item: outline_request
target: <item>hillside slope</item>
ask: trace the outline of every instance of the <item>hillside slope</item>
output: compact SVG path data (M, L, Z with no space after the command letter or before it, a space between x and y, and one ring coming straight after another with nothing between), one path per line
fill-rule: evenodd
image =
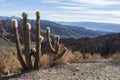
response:
M110 34L102 36L95 38L82 38L78 39L70 38L63 39L62 38L61 43L65 44L65 46L66 46L74 51L76 50L77 51L81 51L83 53L89 53L93 54L96 53L100 53L101 55L105 55L114 54L120 52L120 33L116 33L118 34Z
M54 22L43 20L41 20L41 31L43 36L45 36L45 30L47 26L48 28L48 25L51 29L52 36L56 35L60 35L62 37L67 38L71 37L75 38L86 37L95 37L106 34L106 32L95 31L83 28L82 27L68 26L61 25ZM13 30L11 25L11 21L9 20L1 20L0 23L0 38L2 38L8 42L9 41L14 41L13 34ZM28 20L28 22L30 22L32 26L31 33L31 37L32 41L35 41L35 30L36 32L35 27L36 23L35 20ZM20 18L19 22L19 26L18 30L19 28L20 37L21 41L23 40L22 37L23 33L22 28L22 21Z

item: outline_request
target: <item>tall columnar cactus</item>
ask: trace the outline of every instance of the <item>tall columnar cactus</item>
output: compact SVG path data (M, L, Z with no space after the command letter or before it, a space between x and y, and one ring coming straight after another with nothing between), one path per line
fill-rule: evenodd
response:
M32 65L30 53L30 32L31 26L28 22L27 24L27 15L24 11L22 14L23 20L23 32L24 44L24 48L25 54L24 52L25 56L25 57L27 65L28 68L32 68Z
M17 27L18 27L17 21L15 20L12 21L12 25L14 28L15 35L16 41L16 47L18 52L18 56L22 66L23 66L24 69L28 69L32 68L31 54L32 54L30 51L30 46L31 42L30 37L30 32L31 26L28 22L27 24L27 15L24 11L22 14L23 20L22 24L23 26L23 34L24 44L24 48L23 52L25 52L23 54L25 54L25 59L26 61L23 60L22 55L22 53L20 49L20 43L18 31ZM38 10L36 13L36 51L34 50L33 49L34 53L33 51L35 59L34 66L34 68L38 68L39 60L40 55L41 57L41 45L42 37L40 35L40 13Z
M24 47L24 53L22 53L20 47L20 43L18 29L18 25L17 20L13 20L12 23L12 25L14 29L14 33L16 41L16 46L19 60L24 70L25 69L30 69L34 67L34 68L38 68L39 62L40 59L38 59L42 56L41 49L41 42L43 38L40 33L40 13L38 10L36 13L36 48L33 48L31 51L33 52L30 52L30 46L31 42L30 37L30 32L31 26L28 22L27 24L27 15L24 11L22 15L23 19L23 23L22 21L23 27L23 31ZM50 29L48 26L46 30L47 39L47 43L49 47L49 48L54 56L54 57L53 61L54 60L61 58L63 56L67 49L66 47L60 47L60 42L59 44L60 37L58 36L55 37L54 48L52 45L50 37ZM35 60L34 62L34 66L32 66L31 55L34 55ZM25 62L23 59L22 54L25 54Z
M27 27L26 29L27 21L27 13L23 12L22 14L23 20L22 24L23 26L23 34L24 44L24 48L26 51L26 38L27 40L26 35L26 31Z
M50 35L50 28L48 27L46 28L47 42L48 46L53 55L55 55L54 58L54 60L61 58L64 54L66 52L67 48L65 47L60 48L60 42L59 44L60 37L58 36L55 37L54 48L51 42Z
M23 69L26 69L27 67L22 57L21 53L22 53L20 49L20 43L18 29L18 24L17 20L13 19L11 24L12 24L14 30L14 34L16 42L16 46L18 55L18 58L21 64Z
M30 52L30 46L31 42L30 37L30 31L31 27L30 23L27 23L26 26L26 51L25 55L28 68L32 68L32 64Z
M38 10L36 13L36 52L35 57L34 68L38 68L39 58L40 55L41 57L41 50L40 52L41 48L41 43L40 39L41 41L40 36L40 12Z

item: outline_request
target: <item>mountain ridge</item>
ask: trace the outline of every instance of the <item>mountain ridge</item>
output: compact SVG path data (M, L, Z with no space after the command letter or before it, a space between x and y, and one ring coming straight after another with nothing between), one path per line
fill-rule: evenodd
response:
M87 29L96 30L108 32L120 32L120 24L110 23L96 22L56 22L63 25L68 25L75 26L80 27L78 26L86 28Z
M94 31L95 30L86 29L82 27L71 26L67 26L56 23L52 21L45 20L41 20L40 22L41 26L41 32L44 37L45 37L46 33L46 27L50 27L51 29L51 33L52 39L55 35L59 35L63 38L72 38L70 37L74 38L89 37L91 38L106 34L107 34L106 32ZM14 16L12 17L8 17L2 20L0 20L0 37L4 39L6 38L6 42L8 40L13 41L14 38L13 34L14 34L11 24L11 19L15 18ZM35 28L36 22L37 21L28 19L28 21L31 25L32 26L31 33L31 40L34 41L35 41L35 34L36 30ZM23 34L22 27L22 19L20 18L18 18L19 27L18 28L20 35L21 43L23 39L22 38ZM8 18L10 19L7 19ZM6 19L8 20L5 20Z

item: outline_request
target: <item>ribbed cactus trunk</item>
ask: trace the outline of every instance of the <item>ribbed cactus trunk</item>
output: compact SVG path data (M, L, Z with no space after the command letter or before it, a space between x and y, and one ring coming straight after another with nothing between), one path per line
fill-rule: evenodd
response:
M50 28L48 26L46 29L47 43L50 50L54 56L54 60L61 58L67 50L66 46L65 48L64 46L61 50L60 47L60 42L59 44L60 37L58 36L55 37L54 48L51 42L50 35Z
M32 68L32 65L30 53L30 28L29 30L30 25L28 24L27 23L27 15L24 11L22 15L23 19L23 31L24 45L25 57L27 65L28 68Z
M25 57L26 55L26 60L28 67L28 68L32 68L32 65L31 56L30 53L31 55L30 50L30 46L31 42L30 37L30 32L31 26L28 22L26 25L26 52Z
M17 30L18 25L17 21L12 21L12 25L14 29L14 32L16 33L14 33L16 41L16 46L19 60L24 70L25 69L30 69L34 67L34 68L38 68L39 64L39 60L41 59L38 59L42 56L41 49L41 45L42 37L40 33L40 13L38 10L36 13L36 48L33 48L31 52L30 51L30 43L31 45L30 32L31 26L28 22L27 24L27 15L24 11L22 15L23 19L23 23L22 21L23 27L23 31L24 47L24 53L21 52L20 47L20 43L18 29ZM59 42L60 38L61 37L57 36L55 38L54 46L52 45L50 37L50 29L48 26L46 30L47 40L47 44L50 50L53 55L54 59L52 59L53 61L58 59L62 57L66 51L67 49L66 47L62 47L61 49L60 44ZM35 59L34 64L32 64L31 55L33 55ZM25 62L23 59L22 54L26 55L25 56Z
M39 60L40 54L41 56L41 51L39 50L41 50L40 37L40 12L38 10L36 13L36 52L35 57L34 68L38 68Z
M27 69L27 67L22 57L21 53L22 53L20 49L22 49L20 47L20 43L18 29L18 24L17 20L12 20L12 25L14 30L14 34L16 43L17 52L18 58L21 64L23 69Z
M27 50L26 49L26 38L27 40L26 35L26 31L27 27L26 29L27 21L27 15L24 11L22 14L23 19L22 23L23 27L23 34L24 46L24 50ZM27 51L25 51L25 52L26 52Z
M46 34L47 38L46 36L47 40L47 43L50 50L53 54L56 54L56 52L53 46L52 45L50 35L50 28L48 26L46 29Z
M61 37L57 36L56 35L54 44L55 46L56 54L59 54L59 49L60 45L59 42L60 38Z

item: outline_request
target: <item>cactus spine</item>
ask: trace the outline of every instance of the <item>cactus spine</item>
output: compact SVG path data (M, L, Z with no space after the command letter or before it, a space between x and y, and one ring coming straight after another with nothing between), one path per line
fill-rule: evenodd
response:
M40 55L41 57L41 50L40 52L41 48L40 35L40 12L38 10L36 13L36 52L35 57L34 68L38 68L39 58Z
M23 69L26 69L27 67L22 57L20 47L20 43L18 30L18 24L17 20L13 19L15 20L12 20L12 23L11 23L13 27L14 31L15 41L16 39L16 45L18 56L18 58L21 64Z

